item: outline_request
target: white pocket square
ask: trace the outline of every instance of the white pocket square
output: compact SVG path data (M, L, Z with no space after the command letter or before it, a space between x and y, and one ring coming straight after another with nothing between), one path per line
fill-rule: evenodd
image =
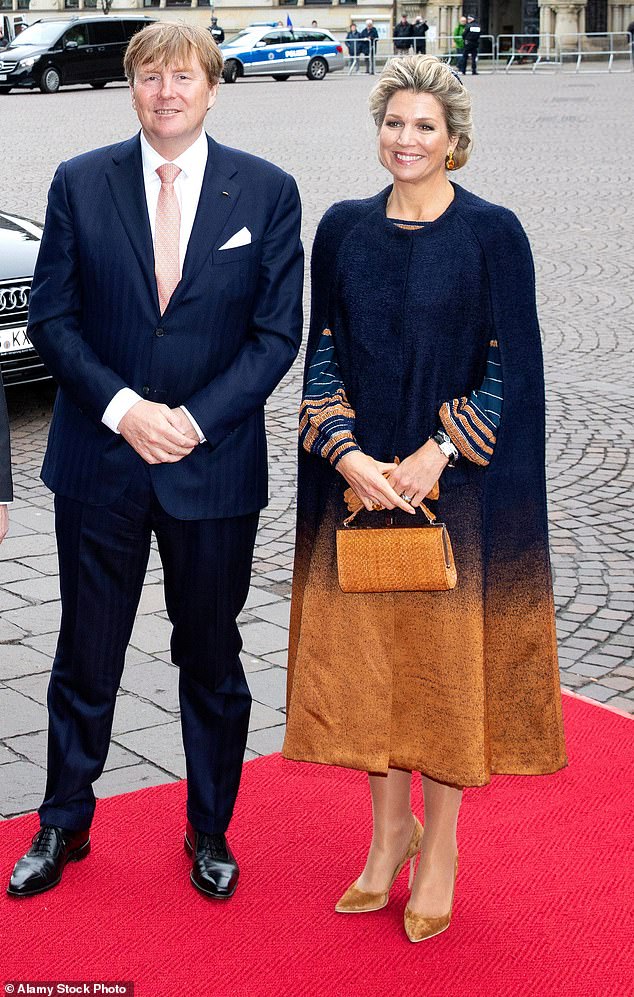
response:
M236 248L242 246L251 244L252 240L251 233L247 227L244 227L236 233L226 242L218 250L226 250Z

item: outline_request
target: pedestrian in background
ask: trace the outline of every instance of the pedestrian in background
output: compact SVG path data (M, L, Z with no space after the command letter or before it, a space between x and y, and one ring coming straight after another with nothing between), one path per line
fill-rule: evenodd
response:
M426 54L426 34L429 29L429 26L420 15L416 17L413 27L412 25L412 34L414 41L414 54Z
M358 30L356 22L352 22L349 30L346 36L346 43L348 50L350 59L352 60L351 64L350 71L359 72L359 63L360 47L364 44L361 40L361 35Z
M483 200L450 181L448 173L467 164L473 136L470 94L448 66L430 55L390 60L369 98L378 134L378 156L393 182L373 198L335 203L320 222L312 252L312 308L300 426L297 538L290 626L288 718L283 754L292 759L368 771L374 828L365 867L335 906L346 915L377 910L387 905L392 884L406 863L421 856L403 921L407 937L416 943L439 933L449 926L458 864L457 825L464 787L485 785L494 774L537 775L556 771L566 765L548 539L545 474L544 380L532 256L524 230L513 212ZM368 525L388 508L396 526L413 525L418 506L439 485L435 512L448 527L455 553L458 583L451 591L343 592L338 582L336 533L353 502L343 496L347 484ZM423 774L425 828L411 812L412 772ZM472 862L490 863L486 839Z
M219 45L224 42L225 36L224 30L218 25L218 20L216 16L212 16L211 20L211 24L209 30L211 34L214 41Z
M471 57L472 74L477 76L477 59L479 46L481 35L481 28L476 22L474 16L467 16L467 23L463 35L463 50L460 68L462 75L466 75L468 58Z
M461 64L461 60L464 47L463 36L467 23L467 19L464 15L460 17L453 31L453 39L454 53L456 57L456 63L459 67Z
M9 521L8 505L13 499L11 464L10 433L9 420L2 378L0 373L0 544L8 533Z
M406 14L402 14L400 23L395 26L393 34L394 40L394 48L395 54L404 55L408 53L412 46L412 27L407 18Z
M366 73L375 75L376 55L376 51L379 35L372 19L367 18L365 27L360 34L364 46L362 54L367 58L366 69Z

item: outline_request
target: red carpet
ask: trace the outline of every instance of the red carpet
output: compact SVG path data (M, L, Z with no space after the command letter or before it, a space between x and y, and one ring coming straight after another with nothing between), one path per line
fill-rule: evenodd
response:
M0 900L0 991L7 980L134 980L136 997L429 997L630 997L634 994L632 796L634 776L633 720L565 696L564 704L570 767L546 778L498 778L487 788L467 791L460 822L461 863L453 922L447 933L414 947L402 933L402 913L406 897L405 875L398 881L388 907L375 915L336 916L333 903L361 867L371 822L363 774L285 762L277 755L247 764L230 839L243 869L237 896L223 904L206 900L191 888L183 847L185 785L181 782L101 801L93 829L93 852L84 862L68 865L61 887L30 901ZM31 815L0 824L3 884L38 824ZM415 795L420 813L420 782Z

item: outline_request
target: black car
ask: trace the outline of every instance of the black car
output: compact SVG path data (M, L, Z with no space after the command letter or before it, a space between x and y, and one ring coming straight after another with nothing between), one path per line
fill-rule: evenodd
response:
M89 84L95 88L103 88L109 81L124 81L123 58L128 42L135 33L153 21L150 17L98 17L46 19L35 22L15 37L9 46L0 51L0 92L5 94L14 88L40 89L44 93L56 93L62 85Z
M0 210L0 366L5 386L17 383L28 383L48 379L50 375L28 339L26 331L28 302L34 268L40 244L42 227L36 223Z

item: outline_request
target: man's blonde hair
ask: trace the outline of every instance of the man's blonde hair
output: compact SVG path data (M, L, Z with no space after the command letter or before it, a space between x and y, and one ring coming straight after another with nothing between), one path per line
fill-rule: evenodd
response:
M126 50L124 61L124 70L129 83L133 86L136 73L145 65L182 68L192 62L192 58L196 56L206 74L209 85L214 86L218 83L223 69L223 56L208 30L200 26L164 21L148 25L133 36Z
M453 155L456 169L464 166L468 160L473 143L473 125L471 111L471 99L468 91L447 65L431 55L410 55L405 57L392 60L387 63L369 97L369 106L377 128L381 128L386 114L389 101L394 94L404 90L416 94L430 93L438 100L442 108L449 136L456 136L458 140Z

